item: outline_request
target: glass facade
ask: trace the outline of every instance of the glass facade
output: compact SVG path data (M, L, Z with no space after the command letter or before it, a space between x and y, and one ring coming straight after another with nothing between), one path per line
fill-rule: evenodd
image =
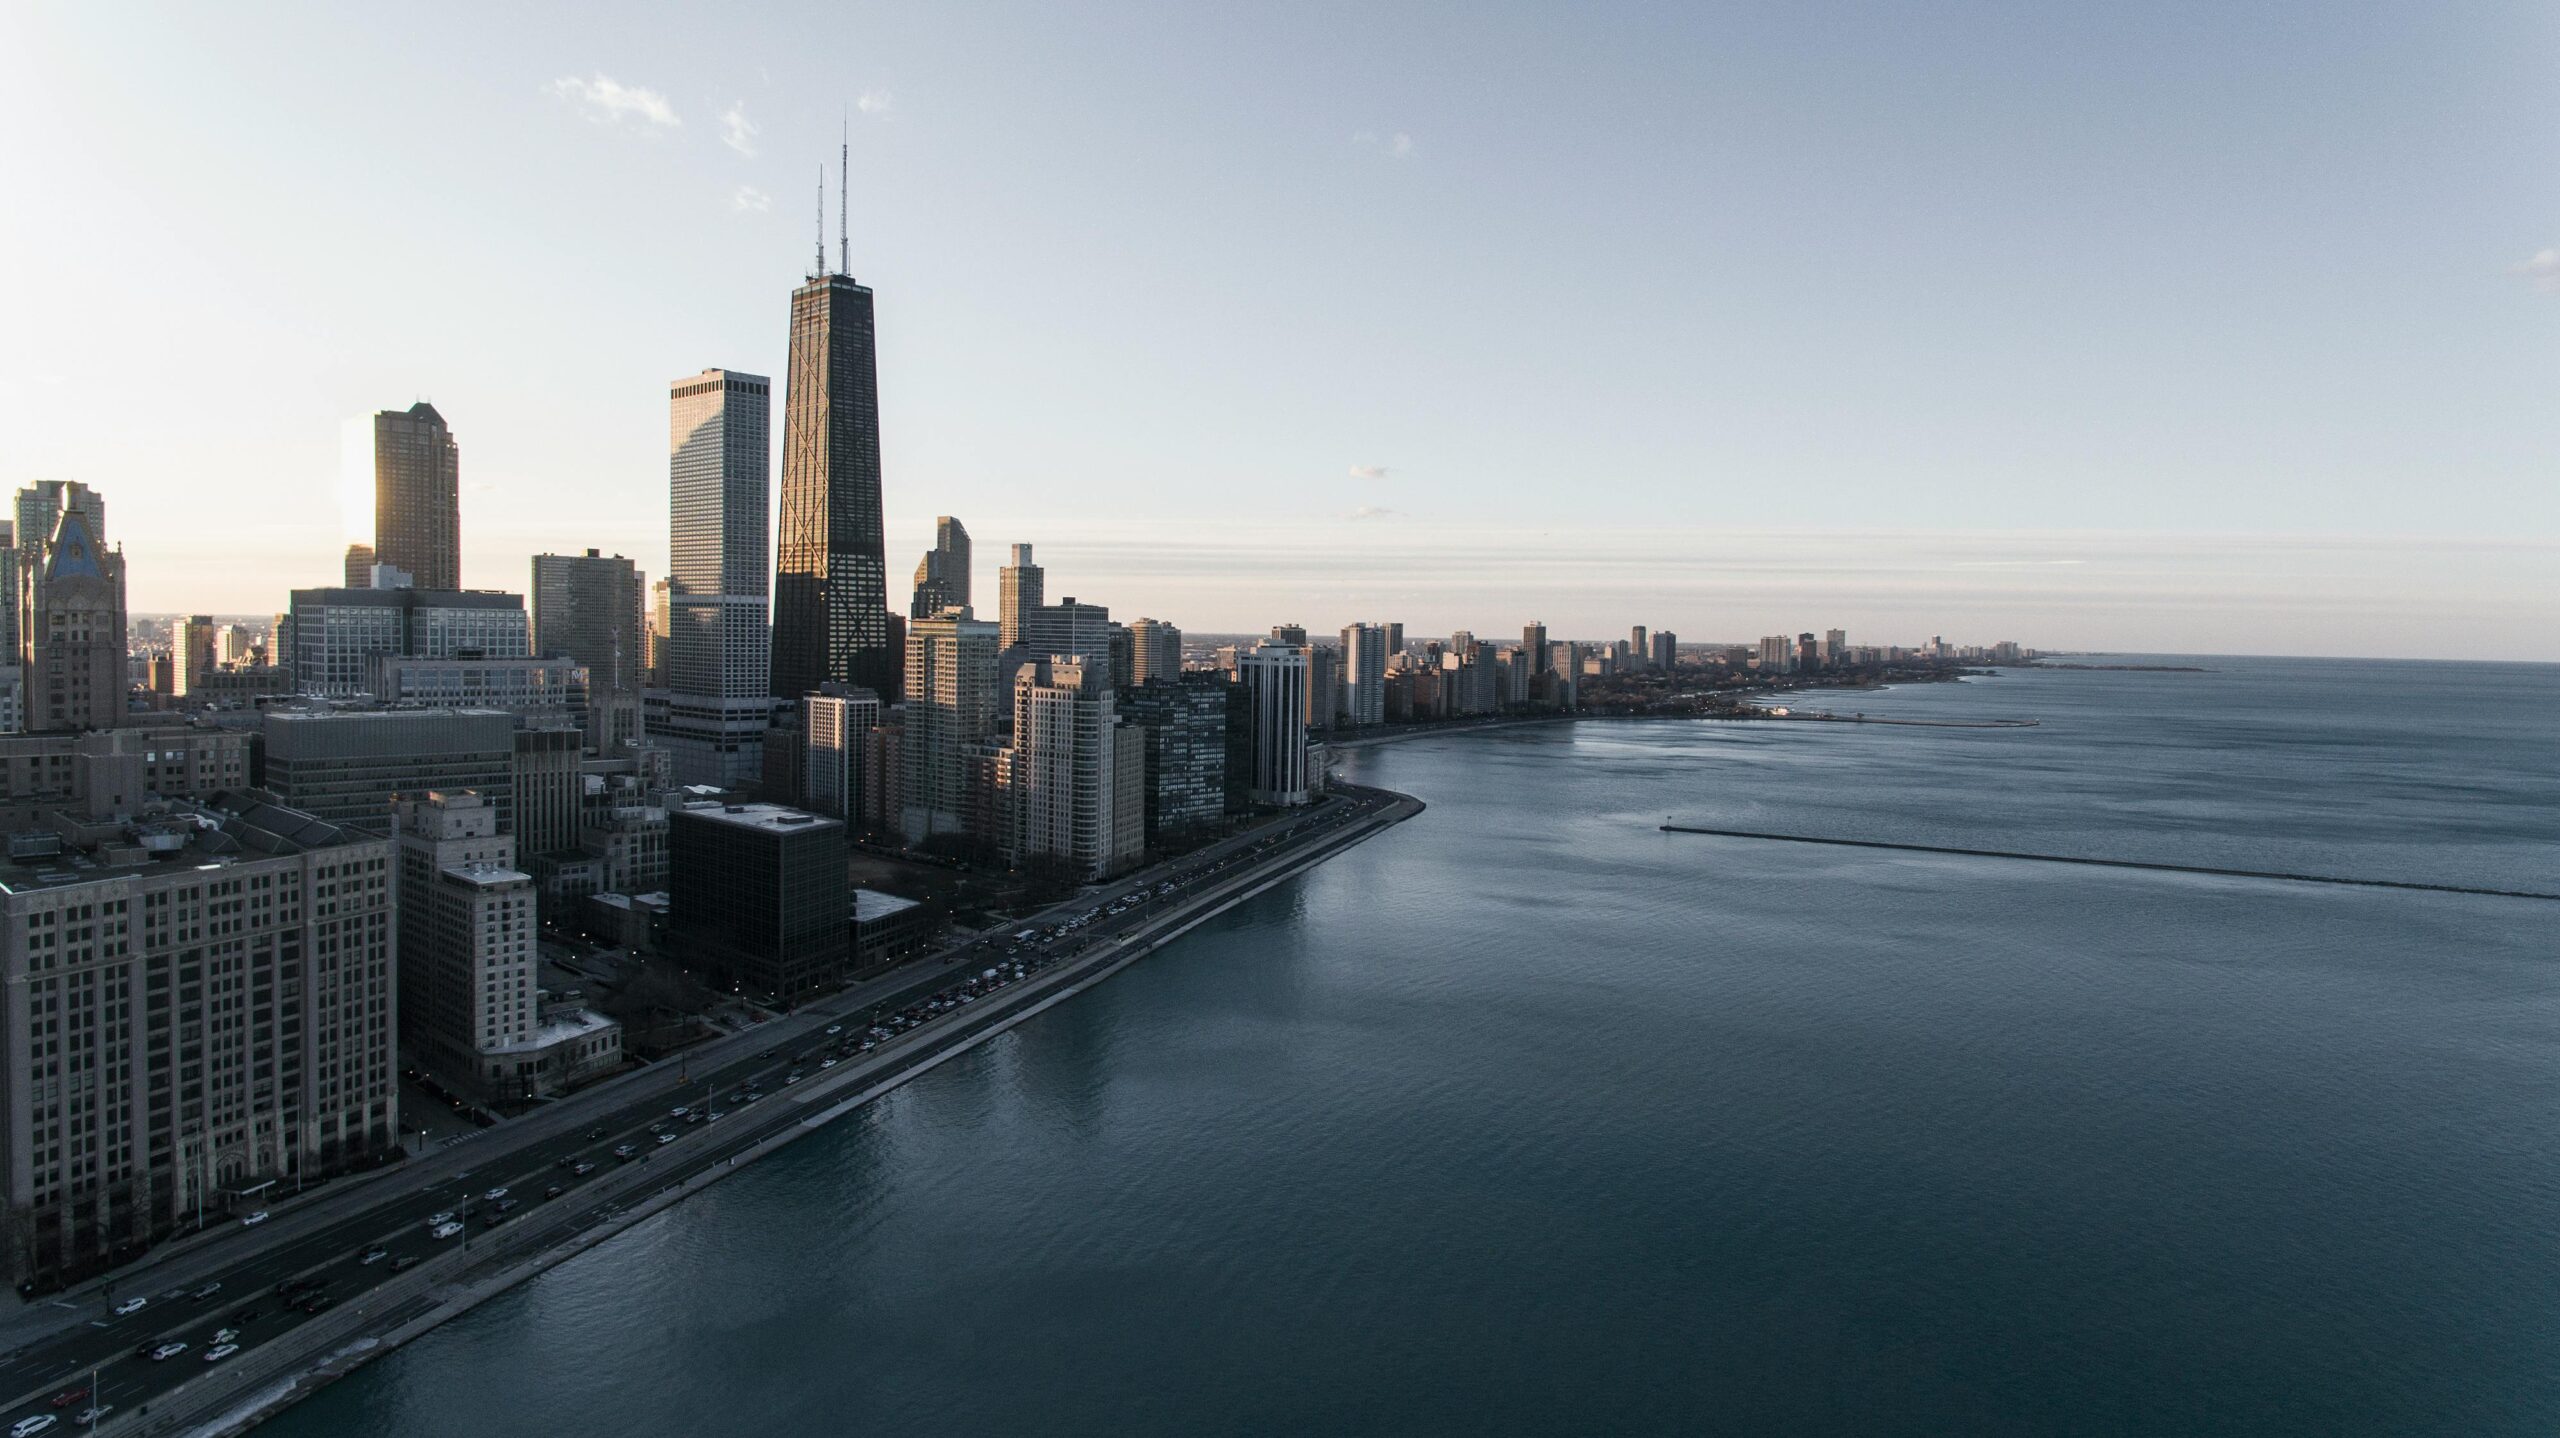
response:
M889 647L872 291L842 274L814 278L793 293L778 543L773 596L771 694L795 700L829 682L892 692L895 666Z

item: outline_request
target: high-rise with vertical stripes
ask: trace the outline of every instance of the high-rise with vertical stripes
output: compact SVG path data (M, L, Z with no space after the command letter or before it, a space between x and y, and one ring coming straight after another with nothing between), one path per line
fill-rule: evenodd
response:
M747 787L761 777L763 731L769 726L767 583L767 519L770 383L765 377L708 368L670 384L670 579L662 690L652 695L649 728L670 750L678 783Z
M405 411L385 410L374 415L375 501L375 562L403 570L419 590L459 590L458 450L447 424L432 405L421 401Z
M831 682L893 693L896 665L891 655L885 579L873 292L845 273L814 274L792 296L779 531L774 576L770 681L772 695L795 700Z

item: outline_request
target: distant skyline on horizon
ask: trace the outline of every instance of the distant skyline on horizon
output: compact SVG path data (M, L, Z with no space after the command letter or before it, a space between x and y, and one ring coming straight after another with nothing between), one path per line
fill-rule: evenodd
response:
M342 426L429 398L460 445L464 583L523 591L530 554L598 549L666 570L666 382L712 364L779 377L822 166L832 193L840 122L852 144L852 271L878 294L890 605L944 512L970 525L984 594L1006 544L1035 543L1051 590L1205 632L1397 619L1414 635L1543 621L1560 637L1668 626L1690 641L1839 627L1868 642L1954 641L2139 652L2560 660L2560 223L2537 189L2560 156L2547 116L2560 66L2560 12L2344 6L2278 20L2203 6L2069 15L1982 5L1853 13L1302 8L1214 14L1152 4L1072 17L1027 6L757 13L715 28L598 26L587 11L451 10L433 48L369 18L286 5L257 25L209 12L18 7L0 18L0 111L29 145L0 260L29 277L0 366L0 486L76 479L105 493L137 612L273 613L291 588L333 584L354 523Z

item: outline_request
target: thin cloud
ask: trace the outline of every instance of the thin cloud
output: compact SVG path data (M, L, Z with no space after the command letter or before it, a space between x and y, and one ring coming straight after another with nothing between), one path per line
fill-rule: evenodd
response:
M1381 137L1378 133L1363 131L1352 136L1355 144L1392 159L1402 160L1412 157L1416 150L1415 142L1409 133L1397 132Z
M772 202L768 194L752 186L742 185L735 190L731 199L731 209L741 213L758 213L770 211Z
M1372 481L1385 479L1390 470L1384 465L1354 464L1349 467L1349 477L1354 479Z
M1401 515L1401 511L1389 507L1373 505L1363 505L1347 514L1345 518L1351 521L1361 521L1381 519Z
M625 85L599 72L587 78L564 77L551 83L549 92L578 106L593 122L615 126L627 118L641 122L644 134L655 128L675 128L682 122L665 96L649 89Z
M894 97L891 92L884 90L864 91L856 102L856 109L867 115L884 115L892 109Z
M2514 271L2523 276L2540 292L2560 294L2560 247L2543 249L2522 263L2513 267Z
M754 157L758 152L754 140L761 130L748 118L742 101L738 101L720 116L723 143L743 156Z

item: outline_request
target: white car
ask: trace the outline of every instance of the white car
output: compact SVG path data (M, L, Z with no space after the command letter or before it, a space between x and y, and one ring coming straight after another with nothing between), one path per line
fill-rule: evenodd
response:
M93 1427L109 1412L113 1410L114 1404L88 1406L75 1416L74 1421L81 1426Z
M145 1297L132 1297L117 1303L112 1310L116 1317L128 1316L140 1311L147 1306L149 1300Z
M442 1211L429 1217L425 1225L430 1229L452 1222L455 1218L455 1214L451 1211Z
M510 1191L506 1186L499 1186L488 1190L484 1195L484 1201L494 1203L507 1197Z
M181 1340L161 1344L152 1350L149 1356L152 1361L164 1361L185 1352L189 1345Z
M29 1438L54 1426L56 1419L53 1414L38 1414L20 1420L10 1429L11 1438Z
M224 1343L209 1349L203 1356L203 1361L210 1363L219 1362L239 1352L238 1344Z
M462 1226L457 1222L447 1221L430 1228L430 1238L441 1240L453 1238L463 1232Z
M240 1222L243 1227L253 1227L263 1223L269 1218L268 1211L258 1210L243 1216Z

